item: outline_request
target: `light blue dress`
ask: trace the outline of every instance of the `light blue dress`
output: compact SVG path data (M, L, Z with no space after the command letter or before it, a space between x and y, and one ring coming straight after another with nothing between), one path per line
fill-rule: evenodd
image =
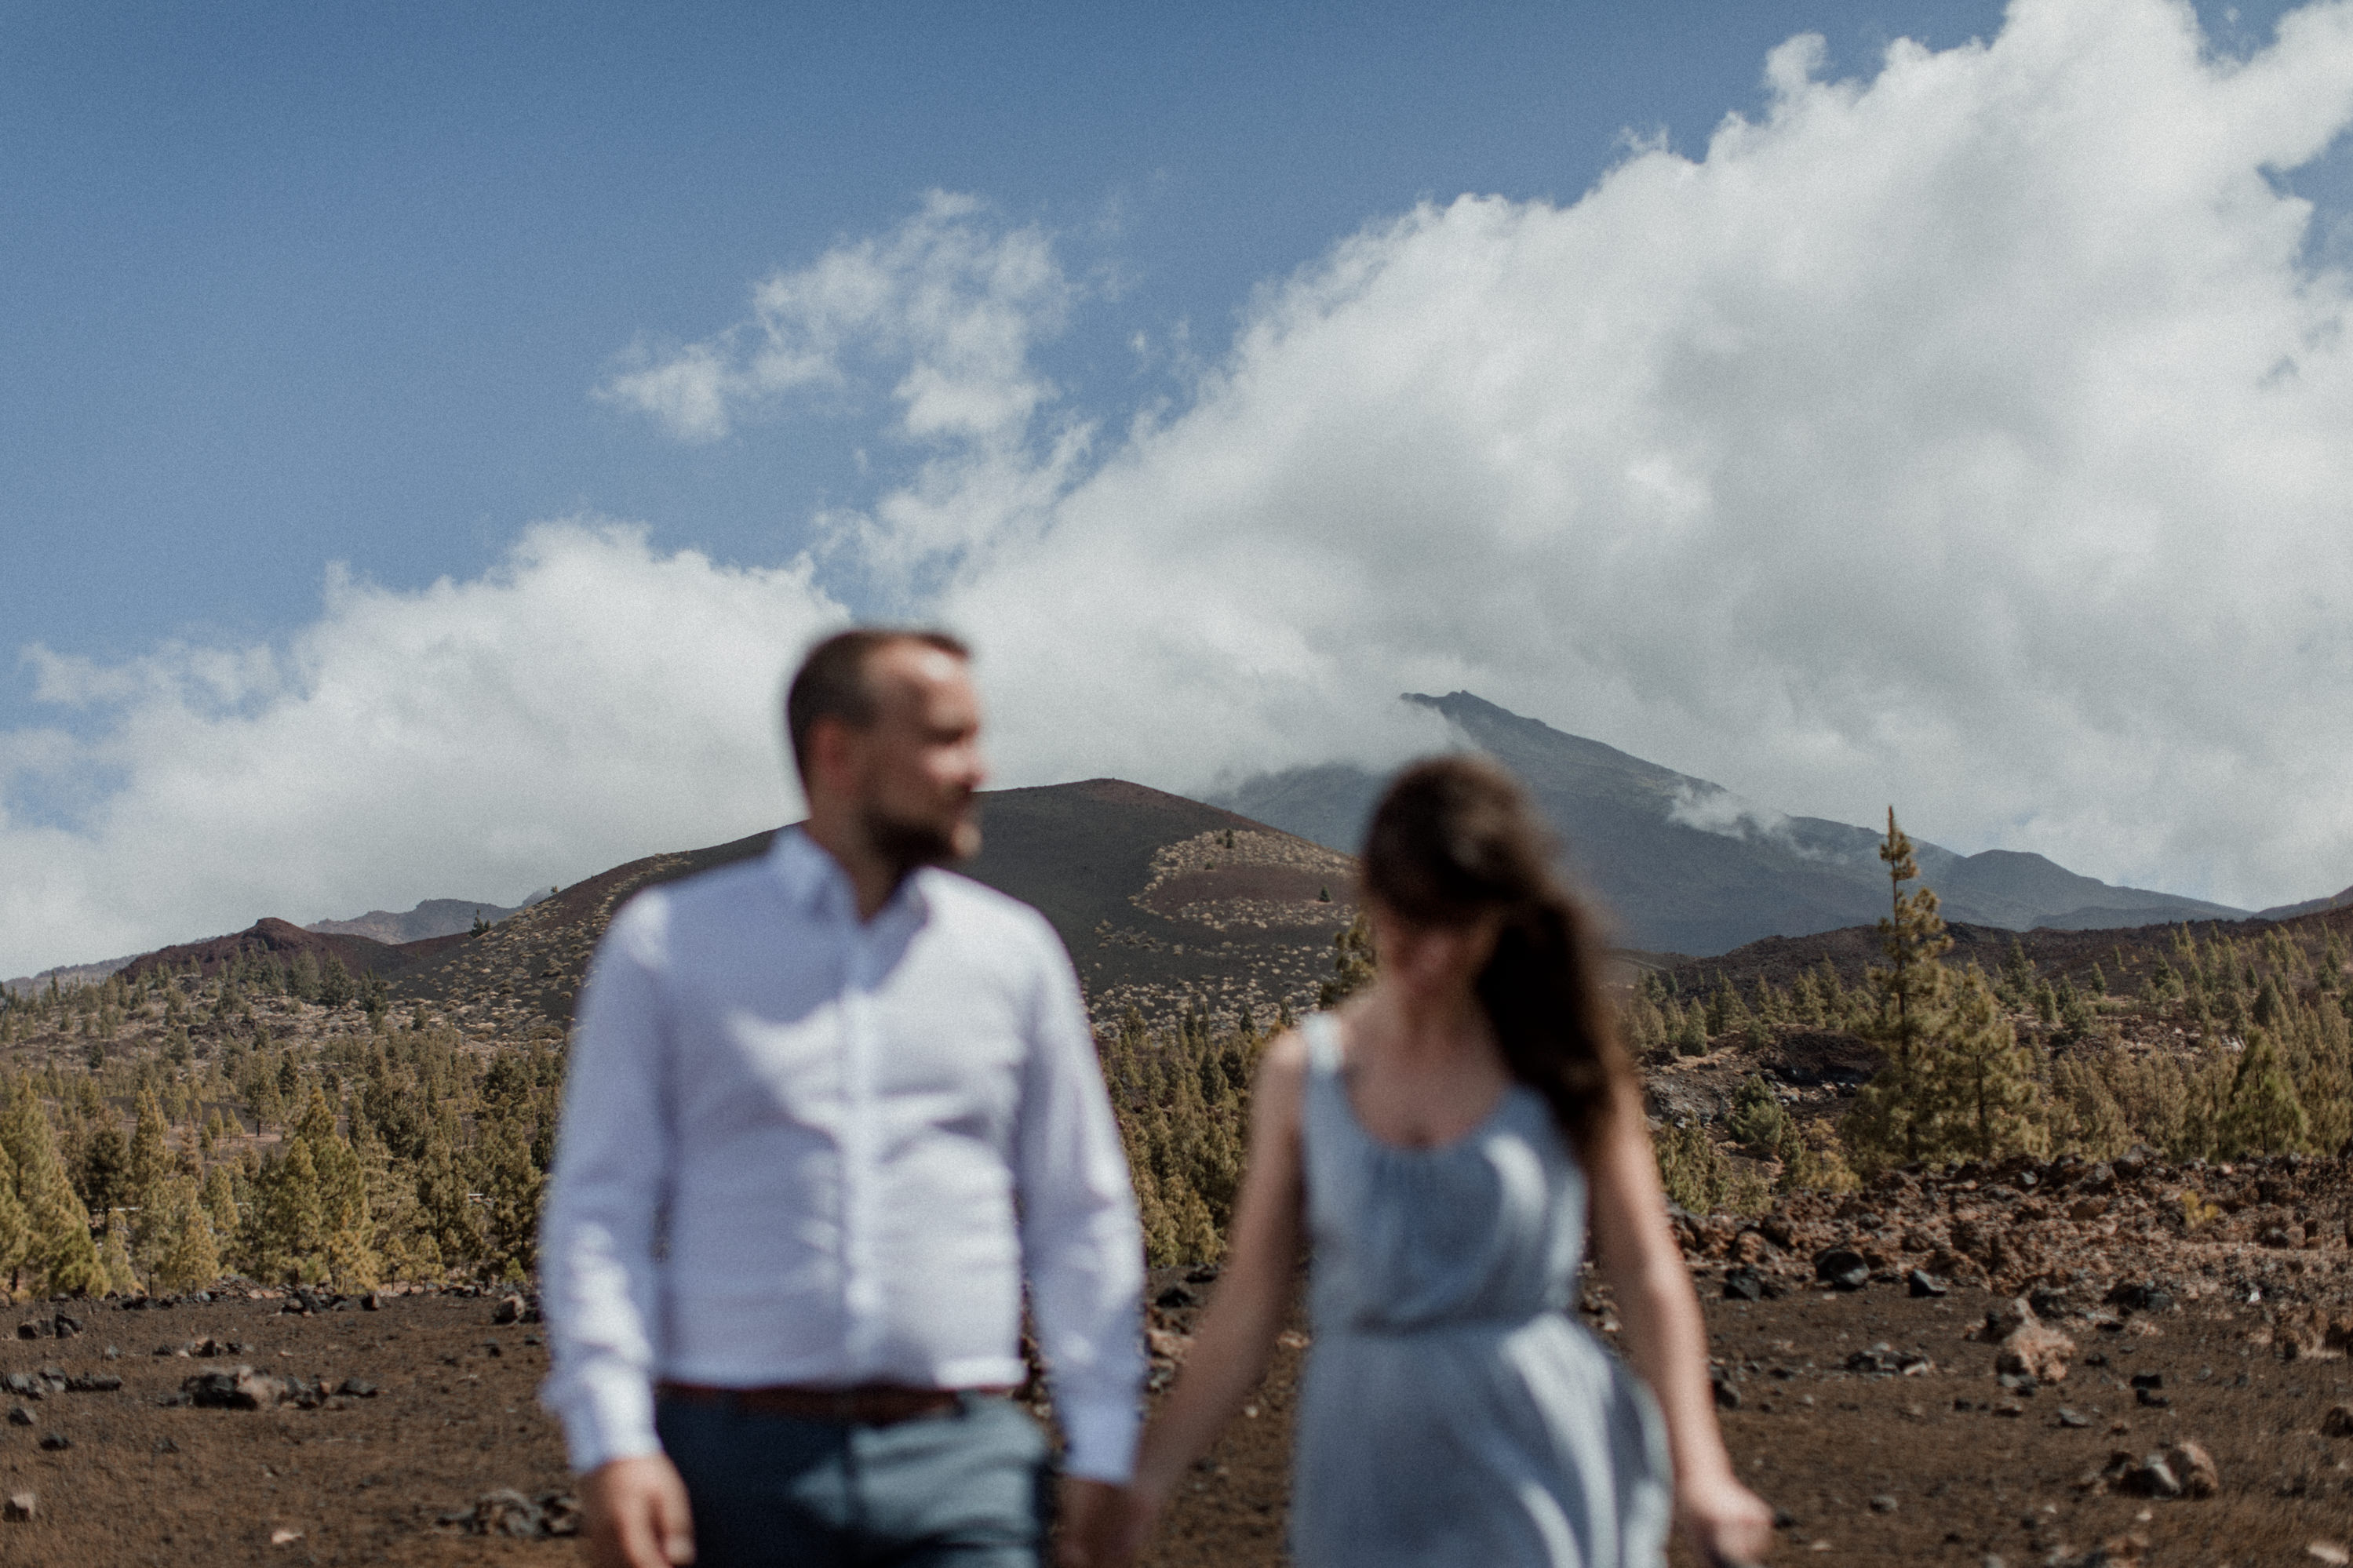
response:
M1568 1314L1587 1226L1587 1184L1541 1094L1515 1083L1485 1121L1454 1142L1426 1150L1404 1150L1373 1139L1356 1117L1341 1077L1338 1027L1321 1014L1304 1025L1311 1062L1303 1115L1307 1215L1314 1249L1310 1304L1314 1333L1301 1409L1291 1526L1293 1556L1302 1568L1460 1564L1482 1568L1611 1568L1661 1564L1672 1510L1664 1427L1650 1391Z

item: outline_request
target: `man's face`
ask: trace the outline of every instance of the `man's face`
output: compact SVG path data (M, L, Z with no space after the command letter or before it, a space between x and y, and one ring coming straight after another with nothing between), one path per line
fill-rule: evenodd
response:
M878 851L905 868L965 858L978 851L981 840L973 797L987 778L979 745L980 718L977 698L964 660L918 642L890 643L871 655L866 671L878 705L874 722L863 731L844 730L848 783L867 836Z

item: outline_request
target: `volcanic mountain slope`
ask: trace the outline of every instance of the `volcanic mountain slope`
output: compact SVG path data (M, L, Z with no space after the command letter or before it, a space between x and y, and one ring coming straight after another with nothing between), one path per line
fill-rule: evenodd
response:
M1524 779L1567 846L1573 874L1616 917L1618 941L1635 949L1712 955L1771 934L1799 935L1868 922L1883 904L1876 830L1758 810L1716 785L1515 714L1464 691L1440 697L1409 694L1403 700L1442 714L1462 742L1494 756ZM2073 873L2038 855L1994 849L1966 858L1927 843L1915 844L1919 862L1956 920L2007 928L2107 928L2188 919L2237 918L2247 911L2146 889L2115 887ZM1328 764L1254 778L1219 799L1227 806L1334 847L1354 847L1380 786L1379 776L1352 764Z
M352 973L388 975L406 967L412 961L404 949L365 937L311 931L273 917L266 917L244 931L168 947L135 958L123 966L124 978L136 980L157 967L174 972L195 971L210 977L237 957L265 957L290 965L306 954L322 966L331 958L340 960Z
M1134 1004L1152 1016L1187 1001L1223 1016L1247 1005L1262 1014L1307 1005L1327 969L1333 937L1352 917L1353 862L1345 856L1219 808L1119 780L985 793L981 802L987 847L962 871L1040 909L1068 945L1099 1021ZM765 852L774 834L760 834L723 846L633 861L577 883L477 935L439 938L398 949L407 963L392 984L396 998L430 1001L451 1011L460 1023L526 1031L538 1022L567 1023L592 950L617 906L640 889Z
M1948 922L1953 946L1945 962L1957 967L1973 963L1990 973L2001 967L2016 944L2044 975L2084 984L2096 964L2108 984L2132 985L2159 961L2169 957L2180 934L2209 944L2221 935L2257 943L2271 931L2319 942L2332 928L2342 940L2353 941L2353 904L2284 920L2211 921L2103 930L2035 930L2022 933L1992 926ZM1827 960L1849 985L1859 982L1867 966L1883 962L1875 926L1857 926L1796 938L1772 937L1744 945L1718 957L1688 960L1669 971L1685 994L1722 980L1747 992L1762 978L1782 988Z
M515 907L500 906L486 900L439 899L423 900L409 910L397 912L375 910L348 920L327 920L310 922L304 929L320 933L363 936L392 946L469 931L477 921L493 924L546 898L547 892L540 892Z

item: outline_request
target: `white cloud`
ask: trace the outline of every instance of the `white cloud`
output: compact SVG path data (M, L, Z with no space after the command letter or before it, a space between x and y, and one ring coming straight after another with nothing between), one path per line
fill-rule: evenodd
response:
M915 456L913 475L831 525L821 570L731 571L589 529L540 531L491 579L406 596L345 585L291 649L170 649L121 669L45 661L45 690L101 706L113 726L97 745L27 731L0 739L0 766L119 777L81 825L8 828L0 950L41 962L86 958L280 912L343 913L485 877L522 880L766 824L784 807L768 711L777 671L853 580L977 637L1007 783L1115 773L1183 789L1259 769L1429 744L1395 694L1460 687L1787 809L1873 824L1891 799L1915 831L1954 847L2035 848L2086 873L2255 904L2352 881L2353 624L2353 384L2345 276L2307 262L2312 214L2275 176L2316 157L2353 118L2353 6L2320 5L2285 18L2276 45L2242 62L2207 53L2189 7L2155 0L2021 0L1995 40L1936 53L1899 42L1868 79L1825 81L1809 39L1773 53L1766 112L1724 121L1696 159L1646 141L1571 206L1470 197L1377 223L1262 295L1180 405L1126 425L1065 408L1033 359L1081 300L1046 235L938 195L902 226L760 284L749 319L675 353L643 353L602 390L684 439L713 440L811 395L856 409L869 383L889 393L882 436Z
M1679 786L1667 810L1668 820L1702 831L1736 839L1756 838L1790 840L1787 814L1757 805L1725 790L1685 784Z
M773 826L795 810L775 713L779 675L803 645L844 617L802 563L775 570L726 570L692 552L656 555L638 531L578 522L538 526L484 579L400 594L335 577L321 618L288 648L174 647L113 670L44 657L41 687L51 700L102 704L109 723L100 742L73 743L54 731L0 752L0 780L103 781L86 820L67 825L0 822L0 948L16 973L239 928L266 913L303 921L450 895L514 900L543 881L567 880L653 851L713 843Z
M2353 880L2353 802L2338 783L2353 735L2353 569L2346 279L2302 262L2311 213L2272 177L2315 157L2353 116L2353 12L2338 4L2288 16L2276 47L2243 63L2205 56L2189 8L2145 0L2032 0L1992 43L1936 53L1898 43L1869 81L1818 81L1810 39L1774 53L1767 113L1724 122L1699 160L1640 150L1571 207L1467 198L1370 228L1266 297L1188 410L1135 434L1054 508L1051 527L971 563L946 600L1018 673L1008 749L1041 776L1098 764L1182 786L1220 770L1338 744L1399 688L1470 689L1783 807L1870 824L1893 799L1915 828L1958 847L2032 847L2091 873L2259 904Z

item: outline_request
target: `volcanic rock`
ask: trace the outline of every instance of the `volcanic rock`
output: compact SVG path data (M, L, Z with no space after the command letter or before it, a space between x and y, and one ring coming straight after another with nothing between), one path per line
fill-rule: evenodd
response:
M232 1372L215 1372L195 1374L183 1381L182 1393L185 1402L197 1407L249 1410L270 1409L286 1400L290 1391L287 1380L256 1373L250 1366L239 1366Z
M1851 1291L1863 1289L1868 1281L1870 1270L1868 1262L1860 1253L1848 1247L1832 1247L1818 1254L1814 1261L1816 1279L1831 1284L1837 1289Z
M2164 1457L2168 1467L2179 1480L2184 1495L2190 1498L2211 1498L2219 1492L2219 1473L2214 1461L2204 1447L2194 1440L2183 1439L2166 1449Z
M2067 1374L2068 1362L2077 1348L2067 1335L2040 1321L2025 1301L2015 1305L2024 1320L2001 1341L1996 1365L1999 1372L2027 1375L2044 1382L2062 1382Z

